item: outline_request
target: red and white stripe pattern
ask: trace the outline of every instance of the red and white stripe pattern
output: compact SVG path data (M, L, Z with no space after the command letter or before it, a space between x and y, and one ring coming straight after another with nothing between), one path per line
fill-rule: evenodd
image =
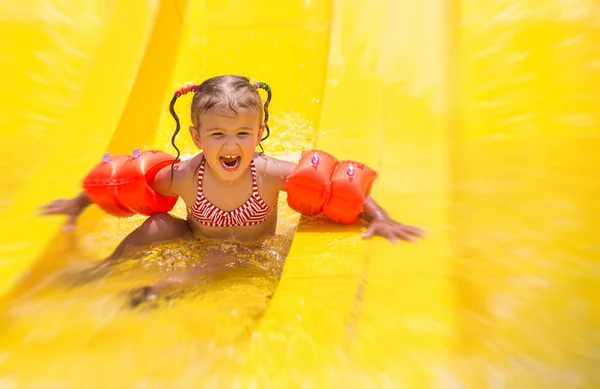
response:
M270 208L259 195L256 177L256 168L253 160L250 165L253 180L252 193L248 200L237 209L230 211L224 211L213 204L204 196L202 188L205 164L204 158L198 172L198 188L196 201L191 210L192 215L201 224L214 227L224 227L251 226L259 224L265 221L268 217L270 213Z

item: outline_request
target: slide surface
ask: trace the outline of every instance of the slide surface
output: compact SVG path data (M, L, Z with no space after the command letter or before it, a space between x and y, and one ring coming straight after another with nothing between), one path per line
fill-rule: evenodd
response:
M599 246L600 194L600 92L600 5L586 0L553 3L531 0L520 3L460 1L333 0L244 2L167 1L85 2L21 0L17 4L0 3L0 33L7 38L1 51L0 86L2 148L0 263L0 387L242 387L459 388L464 387L591 388L600 386ZM344 158L361 160L380 172L372 196L397 220L429 228L428 238L415 244L394 245L382 239L361 240L362 226L336 226L321 220L299 219L280 199L278 234L252 253L226 245L219 248L235 258L230 271L187 292L130 310L126 292L219 255L203 242L189 241L154 247L98 281L78 284L72 275L105 257L143 218L113 219L91 206L71 232L60 230L65 218L36 216L37 206L56 198L76 195L83 177L105 152L126 153L137 147L173 150L169 144L174 124L166 108L173 92L181 85L230 72L269 82L273 90L271 136L264 144L267 154L294 160L304 148L317 147ZM177 109L184 125L177 143L187 157L196 151L188 136L190 96L178 100ZM182 203L173 212L184 216Z

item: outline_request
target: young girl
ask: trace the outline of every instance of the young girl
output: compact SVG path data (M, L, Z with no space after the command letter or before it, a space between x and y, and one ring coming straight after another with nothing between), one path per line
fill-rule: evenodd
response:
M104 264L115 262L124 252L127 247L133 246L137 247L194 234L199 236L220 239L232 238L243 241L250 241L275 232L279 191L285 190L286 179L298 166L294 163L277 159L255 151L262 141L268 138L270 131L267 123L269 116L268 107L271 97L270 87L264 83L252 84L247 77L227 75L208 79L198 86L183 88L176 93L171 102L170 110L177 124L172 142L179 155L179 150L175 145L175 138L180 128L179 120L174 110L174 104L179 96L190 91L194 92L191 109L192 124L189 131L194 143L202 151L192 158L164 168L159 171L150 185L158 193L165 196L180 196L187 206L187 220L182 220L163 213L153 215L125 238ZM370 223L364 237L379 235L394 242L398 239L411 241L423 234L419 228L398 223L391 218L372 198L367 196L364 206L363 219ZM42 214L65 214L70 216L65 227L73 228L78 217L92 201L83 193L72 199L60 199L43 206ZM259 87L269 95L263 104L258 92Z

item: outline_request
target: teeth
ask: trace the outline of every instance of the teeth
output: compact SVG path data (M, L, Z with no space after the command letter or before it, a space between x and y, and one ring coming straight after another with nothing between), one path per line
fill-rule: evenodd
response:
M225 155L221 157L224 158L229 158L233 159L239 157L236 155Z

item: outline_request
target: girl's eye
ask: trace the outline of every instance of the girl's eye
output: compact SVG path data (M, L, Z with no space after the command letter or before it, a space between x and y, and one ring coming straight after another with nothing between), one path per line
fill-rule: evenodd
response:
M249 133L247 132L239 132L238 135L249 135Z
M212 136L220 136L224 134L220 132L219 132L215 132L210 135Z

